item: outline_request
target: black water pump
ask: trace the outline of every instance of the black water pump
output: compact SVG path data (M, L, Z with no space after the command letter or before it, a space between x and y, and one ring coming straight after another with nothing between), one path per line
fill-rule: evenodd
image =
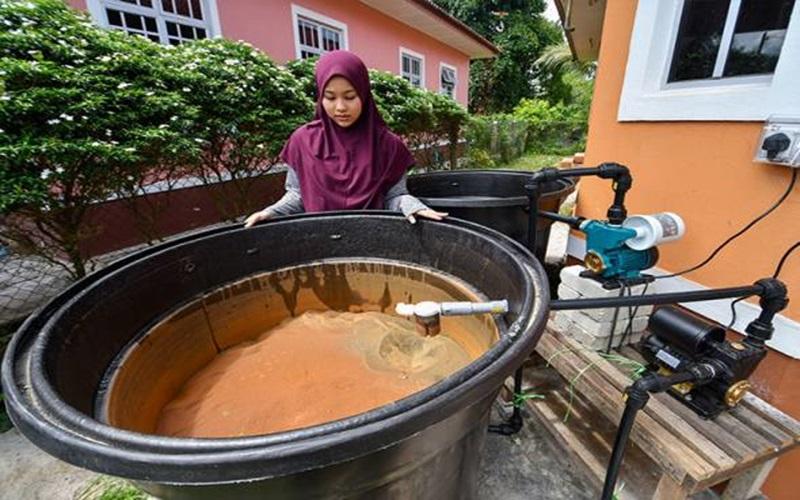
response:
M704 365L713 375L706 380L698 380L672 385L667 392L705 418L714 418L723 411L736 405L750 389L748 378L767 354L765 343L772 335L772 316L787 305L786 288L779 280L765 279L755 283L765 290L761 295L762 314L746 328L747 336L741 341L726 341L726 329L718 324L700 318L674 306L661 307L651 315L648 325L649 334L638 345L640 351L650 364L651 371L664 375L690 371L693 366Z

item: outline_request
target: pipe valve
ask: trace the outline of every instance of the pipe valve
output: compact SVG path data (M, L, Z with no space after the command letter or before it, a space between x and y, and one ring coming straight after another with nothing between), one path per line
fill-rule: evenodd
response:
M448 316L482 314L503 314L509 311L508 301L504 300L481 302L441 302L425 301L414 304L398 303L394 311L399 315L408 317L414 316L419 334L427 336L434 336L440 332L440 316Z

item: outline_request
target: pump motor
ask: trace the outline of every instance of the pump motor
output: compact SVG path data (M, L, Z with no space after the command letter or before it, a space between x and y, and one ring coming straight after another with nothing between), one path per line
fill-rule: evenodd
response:
M639 343L639 350L649 363L652 370L664 375L683 372L693 366L700 364L708 365L716 372L710 380L702 384L687 382L671 386L669 393L705 418L714 418L726 409L734 407L750 389L748 378L768 352L762 342L748 342L749 336L740 342L726 341L724 328L718 324L704 320L676 307L664 306L653 312L648 323L649 334Z

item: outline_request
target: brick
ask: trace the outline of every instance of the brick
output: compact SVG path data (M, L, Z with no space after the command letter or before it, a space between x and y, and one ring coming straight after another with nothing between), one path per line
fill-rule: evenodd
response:
M585 309L580 311L594 320L600 322L612 321L614 312L614 308L608 308L604 309ZM558 295L559 299L578 299L583 297L575 291L567 286L560 284L558 288ZM648 317L652 312L653 306L639 306L634 317ZM622 319L627 320L629 316L629 311L627 306L619 309L618 320Z
M557 318L557 319L550 323L550 327L567 336L569 336L589 349L598 351L605 350L608 346L608 337L597 337L590 334L581 327L565 317ZM626 338L626 344L630 344L638 342L643 337L643 331L632 335ZM612 347L619 347L622 337L620 334L613 339Z
M581 277L580 273L586 270L584 266L577 265L564 267L560 273L561 283L576 292L585 297L597 298L616 297L620 295L620 289L615 289L609 290L602 287L600 283L594 280ZM630 288L632 295L641 295L644 289L644 285L638 285ZM654 288L651 283L647 293L654 293Z

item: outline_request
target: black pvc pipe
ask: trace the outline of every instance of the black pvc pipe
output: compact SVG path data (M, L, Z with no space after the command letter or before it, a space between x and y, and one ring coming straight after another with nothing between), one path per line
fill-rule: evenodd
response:
M658 305L705 301L744 297L762 294L764 290L763 286L756 284L745 286L695 291L632 296L585 299L577 299L555 300L551 301L551 310L560 310L591 309L617 307L630 307L646 305Z
M653 375L640 379L628 388L624 411L620 421L607 471L601 496L601 500L612 500L626 446L636 415L649 401L651 392L662 392L675 384L689 381L698 380L697 373L691 372L681 372L667 376Z

